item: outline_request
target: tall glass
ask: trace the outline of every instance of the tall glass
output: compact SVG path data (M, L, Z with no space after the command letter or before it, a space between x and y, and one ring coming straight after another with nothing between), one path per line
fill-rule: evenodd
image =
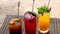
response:
M36 34L36 15L31 12L27 12L24 14L24 18L25 26L25 33L28 34Z
M9 23L9 28L10 34L22 34L22 25L20 21L20 18L13 18L15 19L11 19Z
M48 12L44 13L43 12L43 16L42 14L38 14L38 31L42 33L47 33L49 31L50 19L50 12L46 13Z

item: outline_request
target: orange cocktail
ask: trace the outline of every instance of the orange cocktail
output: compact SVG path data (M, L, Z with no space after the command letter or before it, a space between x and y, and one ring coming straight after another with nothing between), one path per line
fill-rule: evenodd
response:
M38 8L38 31L42 33L47 33L49 31L50 19L50 10L52 9L45 6L41 6L43 7Z
M50 13L43 13L43 17L42 14L39 14L38 17L38 30L43 33L48 32L49 28L50 20Z

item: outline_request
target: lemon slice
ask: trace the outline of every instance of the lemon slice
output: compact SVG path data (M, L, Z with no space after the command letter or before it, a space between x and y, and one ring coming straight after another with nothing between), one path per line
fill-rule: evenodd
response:
M16 20L20 20L20 18L14 18L13 20L15 21Z
M14 21L19 21L21 19L19 18L13 18L15 19L11 19L9 23L10 24L14 24Z
M10 24L14 24L14 20L12 18L9 23Z

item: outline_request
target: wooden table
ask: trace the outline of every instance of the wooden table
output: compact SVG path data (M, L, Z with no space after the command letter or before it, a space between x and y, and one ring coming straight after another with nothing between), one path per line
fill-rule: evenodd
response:
M45 34L60 34L60 19L55 18L51 18L50 23L50 31L47 33ZM16 17L13 15L7 15L1 28L0 29L0 34L9 34L8 21L9 23L10 19ZM22 33L24 34L24 25L22 28ZM39 32L36 34L41 34ZM23 18L21 21L23 22ZM21 17L22 19L22 16Z

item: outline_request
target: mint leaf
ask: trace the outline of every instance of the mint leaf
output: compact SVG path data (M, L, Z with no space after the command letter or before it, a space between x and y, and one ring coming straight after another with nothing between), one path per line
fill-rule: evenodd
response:
M49 12L49 9L45 6L44 6L37 8L38 10L38 14L42 14L44 12Z
M36 8L38 9L38 13L41 14L43 13L43 8Z
M49 12L49 10L45 5L43 8L44 13L45 12Z

